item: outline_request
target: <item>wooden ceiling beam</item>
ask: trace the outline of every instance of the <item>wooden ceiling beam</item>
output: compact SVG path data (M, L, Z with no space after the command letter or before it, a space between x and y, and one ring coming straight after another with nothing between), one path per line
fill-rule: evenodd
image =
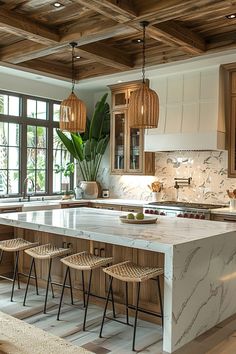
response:
M147 26L147 32L150 37L171 46L178 47L188 54L199 54L205 51L205 41L198 35L186 28L173 21L168 21L164 23L161 23L157 26ZM120 6L114 4L114 2L110 0L75 0L80 3L107 17L109 17L119 22L124 22L124 18L120 19L119 17L113 16L113 11L120 13L124 11ZM164 14L172 13L173 8L177 8L183 11L183 9L193 8L194 2L193 0L187 0L180 2L176 0L161 0L150 8L147 1L145 1L145 7L147 7L149 16L154 13L156 17L159 17L159 13L156 9L163 10ZM135 14L130 15L130 12L125 11L126 15L126 24L133 28L140 30L140 21L143 15L137 17ZM172 17L176 16L175 12ZM204 0L198 0L201 2Z
M42 60L35 59L37 60L35 60L22 63L21 64L16 66L17 67L30 69L31 73L33 71L39 74L43 74L47 73L54 76L54 77L61 78L66 78L70 80L71 80L71 68L69 68L65 65L55 63L53 64L49 62L45 62Z
M0 29L13 34L21 37L26 38L32 41L47 45L53 44L59 42L60 38L59 34L55 30L50 29L43 25L31 20L24 16L2 9L1 8L0 15Z
M167 22L158 24L157 26L148 26L146 29L147 34L152 38L167 44L171 46L179 47L185 52L192 54L200 54L204 52L206 48L205 41L198 35L192 31L174 21L169 21Z
M98 41L109 38L114 35L118 35L126 33L133 33L135 30L119 24L115 26L109 23L109 27L106 27L102 21L96 28L89 29L76 27L70 28L70 30L66 32L66 30L62 36L60 43L55 44L47 47L39 43L34 43L28 40L24 40L20 42L10 45L8 47L0 49L0 60L5 61L16 64L22 62L31 60L46 56L60 51L67 47L71 41L77 41L79 46L80 46Z
M73 0L76 2L92 10L105 16L110 18L119 23L124 23L131 20L136 18L137 15L130 1L126 0L121 0L118 2L115 0Z
M79 47L77 51L80 55L94 60L108 66L119 69L123 70L127 70L132 68L133 66L133 62L131 56L115 48L111 48L101 43L92 43Z

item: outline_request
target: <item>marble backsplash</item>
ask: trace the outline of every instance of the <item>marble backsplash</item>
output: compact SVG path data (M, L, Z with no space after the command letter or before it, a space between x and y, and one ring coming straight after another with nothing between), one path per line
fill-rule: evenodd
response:
M111 197L115 198L151 200L151 193L147 186L151 181L158 180L163 183L163 189L160 196L160 200L175 200L193 202L224 204L230 203L227 195L226 190L236 188L236 179L227 177L227 173L228 155L227 151L177 151L175 152L170 152L156 153L155 158L155 177L145 176L122 176L110 175L110 170L107 168L108 162L106 158L100 174L99 179L103 188L109 188ZM178 192L174 187L175 182L173 178L188 178L192 178L190 186L179 187Z

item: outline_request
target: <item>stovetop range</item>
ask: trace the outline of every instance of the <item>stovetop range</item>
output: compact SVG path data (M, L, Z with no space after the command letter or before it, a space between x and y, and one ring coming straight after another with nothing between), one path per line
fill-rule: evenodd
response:
M144 206L144 214L152 214L165 216L178 217L190 218L199 219L210 219L210 213L211 209L221 208L226 207L226 205L197 203L193 203L173 201L162 201L158 202L151 202Z

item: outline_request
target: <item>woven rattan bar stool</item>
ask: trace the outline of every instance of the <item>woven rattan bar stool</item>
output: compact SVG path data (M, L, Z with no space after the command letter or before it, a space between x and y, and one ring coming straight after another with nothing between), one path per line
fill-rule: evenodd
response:
M19 275L27 276L27 275L23 273L19 273L18 269L19 261L19 252L35 246L38 245L38 242L34 243L28 241L21 238L14 238L16 239L11 239L0 241L0 264L1 264L3 260L3 256L4 252L11 252L15 253L15 262L14 267L13 278L9 278L2 275L0 275L0 278L12 281L13 282L12 287L11 296L10 300L13 301L13 298L15 285L16 277L18 281L18 289L20 289L20 280ZM35 277L31 277L36 279L36 290L38 294L37 280L36 271L35 273Z
M86 321L89 302L89 298L91 294L91 286L93 270L107 265L112 262L112 257L108 258L96 256L92 254L85 252L74 254L67 257L60 259L67 267L64 279L61 295L58 312L57 319L59 320L61 309L64 292L67 276L68 274L70 280L70 268L81 271L82 276L83 298L84 308L85 308L83 324L83 331L85 331ZM84 276L84 271L90 271L89 282L87 291L85 291ZM113 310L114 312L114 307L113 292L111 294L113 306ZM87 293L87 298L84 297Z
M135 308L135 314L133 336L132 350L135 351L135 341L136 335L137 319L138 311L140 311L162 318L162 326L163 324L163 309L162 300L159 277L163 274L163 268L140 266L135 264L129 261L124 261L126 262L119 263L103 269L104 272L110 276L110 283L106 301L104 311L100 332L99 337L102 338L102 334L104 323L106 316L107 307L109 299L110 294L112 291L112 287L113 279L115 278L122 281L126 283L125 290L126 294L125 298L126 304L126 322L121 322L130 326L129 317L128 308ZM150 279L156 279L157 283L158 294L160 303L160 314L151 312L145 310L139 309L140 284ZM132 306L128 304L128 283L137 283L137 293L136 306Z
M44 244L46 245L40 245L40 246L25 250L26 253L32 257L28 279L24 297L23 306L25 306L28 291L29 283L33 267L36 268L35 265L35 259L42 260L47 260L49 261L49 265L46 290L45 298L44 309L43 313L46 313L47 303L48 294L49 288L49 284L51 284L52 296L53 298L54 296L53 288L52 286L53 284L58 285L62 285L51 281L51 274L52 260L55 258L67 255L71 253L71 249L67 248L59 248L53 245L49 244ZM73 304L73 298L71 301L72 301ZM70 282L70 286L71 288L71 284Z

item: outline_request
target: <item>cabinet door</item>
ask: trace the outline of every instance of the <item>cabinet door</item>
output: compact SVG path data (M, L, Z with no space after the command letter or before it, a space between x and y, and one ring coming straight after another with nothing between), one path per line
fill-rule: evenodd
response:
M116 111L118 112L113 112L112 130L111 135L112 133L111 144L111 171L113 172L120 173L122 174L125 168L125 125L126 113L121 111Z
M128 91L124 89L125 90L116 91L113 93L112 100L112 105L113 109L115 109L126 108L128 104Z
M138 173L142 173L143 169L143 130L138 129L134 128L128 128L127 131L127 170L128 172L133 174Z

